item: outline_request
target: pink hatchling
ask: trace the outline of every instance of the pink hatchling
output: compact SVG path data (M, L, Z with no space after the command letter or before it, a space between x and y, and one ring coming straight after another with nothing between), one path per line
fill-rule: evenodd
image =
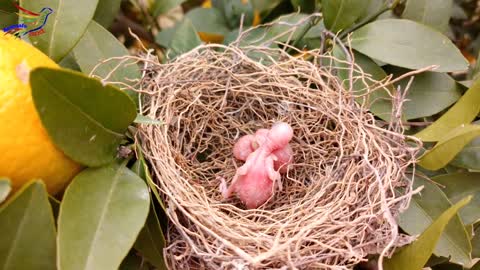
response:
M230 186L226 189L226 183L223 181L221 188L224 198L228 198L235 192L248 209L256 208L266 202L273 194L275 181L280 181L279 169L286 171L287 165L291 162L293 153L289 143L293 136L293 130L288 124L281 122L274 124L270 130L262 129L258 130L255 135L247 135L241 138L234 146L233 153L237 159L246 161L244 165L238 168Z

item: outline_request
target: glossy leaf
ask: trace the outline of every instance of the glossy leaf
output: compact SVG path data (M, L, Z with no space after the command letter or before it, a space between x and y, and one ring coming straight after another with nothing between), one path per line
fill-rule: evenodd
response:
M186 1L184 0L154 0L152 10L153 15L156 16L166 13L177 6Z
M339 31L347 28L354 24L355 21L363 15L365 11L369 4L370 0L322 0L322 9L324 16L324 21L326 28L335 33Z
M447 37L425 25L417 23L413 21L400 19L387 19L383 20L378 20L368 24L355 31L351 36L351 46L362 53L372 58L397 66L413 69L423 68L432 65L436 65L440 67L434 71L439 72L462 71L468 69L468 62L462 55L459 50Z
M100 166L112 161L116 155L117 147L124 138L123 134L136 117L136 110L134 102L123 92L110 85L103 86L99 81L74 71L39 68L32 71L30 75L30 81L34 102L44 127L55 144L74 160L88 166Z
M152 203L146 223L144 227L140 233L133 247L140 252L145 259L160 270L167 269L164 259L163 255L163 251L166 242L157 215L155 208Z
M137 236L144 224L148 214L150 202L147 187L142 179L124 166L116 164L111 164L104 167L87 169L77 175L67 189L61 205L58 224L58 262L59 270L117 269L132 246Z
M295 11L298 11L306 13L313 13L315 10L316 5L316 1L314 0L290 0L291 3L294 8Z
M460 153L458 153L455 157L450 163L451 164L458 167L475 170L480 170L480 137L477 137L465 146ZM476 121L472 123L475 124L480 125L480 121Z
M169 58L173 58L184 53L189 51L198 46L202 43L193 25L189 19L184 19L182 23L178 27L173 35L169 45L170 53Z
M477 224L477 227L475 228L473 237L471 241L472 243L472 257L477 258L479 258L480 256L480 228Z
M191 21L198 33L201 39L205 41L216 42L222 42L224 37L229 31L227 24L223 15L218 9L214 8L195 8L188 12L185 16L187 18Z
M147 165L143 156L143 154L141 149L137 144L136 150L137 156L138 154L138 159L136 163L134 165L134 170L137 174L138 175L144 179L150 188L150 190L154 195L154 196L157 201L157 202L161 207L164 212L166 211L166 208L158 192L158 188L152 178ZM161 222L166 220L160 219Z
M255 10L257 10L261 12L270 11L272 10L279 5L282 1L283 0L251 0L252 2L252 4Z
M436 29L441 32L445 32L448 28L449 19L452 12L452 8L453 0L438 0L434 1L430 0L407 0L404 11L402 15L403 18L413 20L431 27Z
M361 15L360 20L361 21L363 21L365 19L370 18L375 15L379 13L382 9L387 7L387 0L369 0L369 2L363 14Z
M128 56L129 54L128 50L110 32L94 21L91 21L84 35L74 49L73 54L83 73L88 74L102 61L112 57L117 57ZM136 63L132 63L132 61L127 61L123 63L117 68L121 61L115 60L102 64L94 70L93 75L104 78L115 69L108 80L112 82L117 82L124 83L128 85L133 85L132 80L141 78L140 70ZM129 90L127 92L135 102L137 99L137 93L133 91Z
M111 25L114 20L115 17L118 13L120 9L121 0L98 0L98 4L93 18L95 21L104 27L107 28Z
M286 42L290 40L296 40L301 37L302 33L309 27L309 20L307 19L308 15L301 13L291 13L277 18L268 26L261 26L252 30L243 36L241 42L240 42L242 46L249 45L259 45L264 46L277 47L276 42ZM234 36L238 36L238 31Z
M434 227L434 222L439 220L441 215L451 207L451 204L447 197L438 186L427 180L416 177L414 183L414 188L425 186L421 193L413 196L408 209L399 216L399 226L410 235L417 235L425 231L429 227ZM437 239L428 239L433 242L433 246L430 247L422 253L425 260L423 263L425 263L434 248L435 255L440 256L447 257L451 256L451 262L460 263L465 265L469 263L471 259L470 257L471 247L468 235L461 220L456 214L444 229L439 232L443 231L436 245ZM415 269L407 267L405 268L391 268L394 269Z
M435 266L430 269L434 270L465 270L465 268L463 266L456 264L445 262L447 263L440 264Z
M457 103L453 106L437 120L432 124L414 136L426 142L432 142L440 140L449 132L463 124L468 124L473 121L480 111L480 80L476 80L468 91L459 99Z
M229 28L227 31L228 33L229 29L234 29L240 27L241 19L243 15L243 28L246 29L251 26L254 22L255 18L254 10L251 1L239 0L231 0L227 1L223 0L213 0L211 1L213 9L219 9L220 13L224 19L225 25ZM196 26L195 21L194 24Z
M30 37L34 45L55 61L59 61L69 53L80 39L86 30L88 25L92 19L96 9L99 0L85 0L81 1L75 0L63 0L59 1L47 0L21 0L20 3L24 8L35 12L39 12L46 7L50 8L54 11L49 15L44 27L45 33L37 36Z
M14 6L12 2L7 1L4 1L0 2L0 11L4 13L14 13L18 12L18 9Z
M423 167L430 170L437 170L445 166L471 141L476 137L480 135L480 125L463 125L458 127L450 132L440 141L431 149L425 153L420 159L418 164Z
M10 192L12 188L11 187L11 183L9 179L4 178L0 178L0 204L6 199Z
M172 41L173 37L177 30L180 24L178 24L170 28L162 29L155 37L155 39L156 43L166 48L169 48L170 42Z
M18 23L18 15L15 13L18 12L18 11L12 3L11 1L0 1L0 23L1 21L0 27L0 31L5 27Z
M79 66L74 57L72 52L71 52L66 56L58 63L62 68L69 69L76 71L81 71L80 67Z
M391 98L385 89L378 89L378 90L371 92L368 97L360 97L355 100L362 105L368 102L367 107L373 113L380 118L388 121L391 119L392 107ZM380 81L388 77L384 70L368 57L358 52L354 52L355 63L360 66L365 74L366 74L376 81ZM353 83L353 89L356 95L365 95L367 87L374 87L374 82L366 80L365 82L358 79ZM349 73L348 69L340 69L338 72L338 77L343 80L346 87L349 87ZM345 60L345 54L336 47L333 51L335 57L340 60ZM348 68L348 64L344 63L340 63L336 63L339 67ZM391 85L386 89L393 93L395 89ZM359 76L359 72L354 72L353 77Z
M317 39L317 38L322 36L322 32L325 30L325 26L323 20L322 20L310 28L307 32L304 37L305 39L309 39L313 38Z
M438 113L449 107L459 99L462 95L461 88L448 74L433 72L425 72L415 76L413 81L408 90L406 99L407 99L403 106L404 116L407 120L430 116ZM399 68L389 69L396 77L409 71ZM401 89L405 90L410 78L406 78L398 83Z
M43 182L36 180L28 183L24 186L0 208L0 232L1 237L0 246L0 269L5 270L15 270L19 269L38 270L55 270L55 252L56 248L55 237L55 227L51 209L48 200L48 195Z
M472 202L460 210L459 214L464 224L472 224L480 220L480 211L478 211L478 207L480 204L480 173L474 173L466 172L464 173L456 173L437 176L432 178L432 180L438 183L443 191L452 203L456 203L466 196L472 196Z
M144 259L138 256L133 252L131 251L128 255L122 262L118 270L151 270L150 264L146 263Z
M446 210L442 212L438 216L422 233L416 241L402 249L384 262L384 270L403 270L407 269L412 270L421 270L427 261L439 240L441 241L441 236L443 231L448 230L448 226L452 223L451 219L455 217L458 210L469 203L471 196L463 199L456 204L450 207ZM455 260L453 256L451 260Z
M134 165L136 169L134 170L138 175L144 179L150 188L150 190L154 195L154 196L157 201L157 202L161 207L164 212L166 211L166 208L158 192L158 188L152 178L147 165L143 156L142 150L140 149L138 145L137 144L136 152L138 156L138 161Z

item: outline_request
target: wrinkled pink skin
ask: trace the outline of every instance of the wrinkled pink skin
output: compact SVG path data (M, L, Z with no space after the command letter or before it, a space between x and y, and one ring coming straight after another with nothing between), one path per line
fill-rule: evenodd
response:
M221 190L224 198L228 198L235 192L248 209L256 208L263 204L273 195L275 182L280 180L280 176L278 169L286 170L288 165L292 159L292 150L288 143L293 138L293 130L288 124L280 122L274 125L270 130L262 129L258 130L255 135L247 135L241 138L234 146L233 153L237 159L246 161L244 165L237 169L236 173L229 188L226 188L226 183L222 180Z
M253 135L246 135L240 138L234 146L233 150L233 154L238 160L246 161L249 154L250 154L260 147L267 138L268 129L260 129ZM276 159L274 162L274 169L282 173L286 173L288 170L288 165L292 162L293 158L293 151L290 145L288 143L285 147L276 150L271 153L275 155Z

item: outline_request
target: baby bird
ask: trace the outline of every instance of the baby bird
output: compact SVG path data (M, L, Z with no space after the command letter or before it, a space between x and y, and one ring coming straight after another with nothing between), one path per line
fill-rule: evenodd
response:
M267 137L268 129L260 129L253 135L245 135L238 140L233 149L233 156L239 160L246 161L249 154L255 151L265 141ZM272 154L274 154L276 158L274 161L274 169L282 173L286 173L288 170L288 165L292 162L293 158L293 151L289 143L286 146L280 149L273 151Z
M270 130L262 129L258 130L255 135L247 135L241 138L235 145L233 151L234 156L240 160L245 160L245 164L238 168L230 186L227 189L224 181L221 186L222 193L224 198L229 198L234 192L246 206L249 209L257 208L268 200L273 194L275 181L280 181L279 169L287 170L287 165L292 161L292 150L289 143L293 136L293 131L289 124L281 122L274 124Z

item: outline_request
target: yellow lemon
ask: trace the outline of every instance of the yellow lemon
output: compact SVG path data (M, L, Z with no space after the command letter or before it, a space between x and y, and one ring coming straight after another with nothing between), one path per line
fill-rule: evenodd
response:
M11 180L13 189L17 189L31 179L42 179L45 183L49 192L53 194L61 190L76 173L80 170L81 166L64 155L52 142L43 126L33 103L30 86L28 80L30 70L39 67L59 68L57 64L33 46L11 35L0 31L0 157L0 177L6 177Z

